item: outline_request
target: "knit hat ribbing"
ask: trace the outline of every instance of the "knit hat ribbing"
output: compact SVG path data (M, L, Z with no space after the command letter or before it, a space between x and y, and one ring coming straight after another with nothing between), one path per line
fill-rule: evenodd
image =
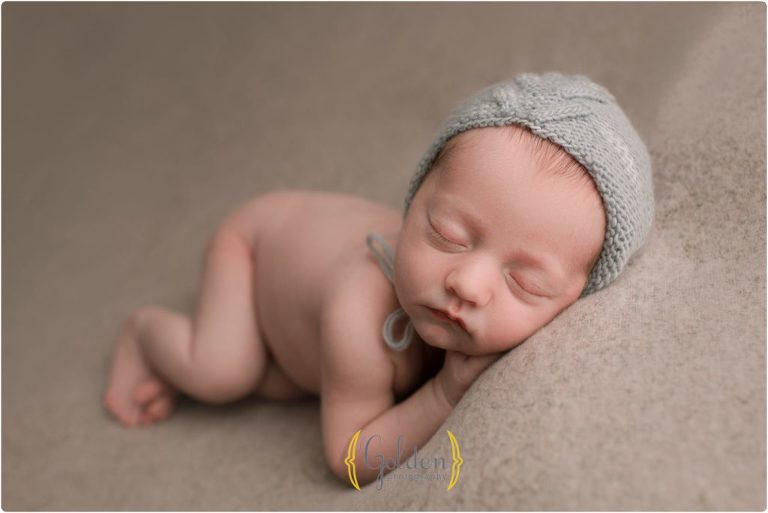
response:
M498 82L477 92L459 104L447 119L418 165L405 200L406 214L418 189L440 151L451 137L474 128L515 124L527 127L535 134L559 145L585 168L593 179L602 198L607 220L606 232L601 253L589 276L581 298L609 285L623 270L628 260L642 245L651 227L654 214L654 200L650 159L647 149L632 125L609 91L582 75L566 75L552 72L541 74L524 73L509 81Z

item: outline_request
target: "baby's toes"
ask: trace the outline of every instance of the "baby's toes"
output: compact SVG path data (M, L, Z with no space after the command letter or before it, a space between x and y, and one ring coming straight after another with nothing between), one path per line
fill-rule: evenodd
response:
M172 396L164 395L157 398L144 410L144 418L149 421L156 421L164 419L168 417L172 411L174 402Z
M119 394L115 390L110 390L105 394L104 405L121 423L130 427L138 425L141 419L140 411L128 401L122 400Z
M140 407L146 407L149 403L162 395L168 388L159 380L154 378L145 381L136 387L133 398L136 404Z

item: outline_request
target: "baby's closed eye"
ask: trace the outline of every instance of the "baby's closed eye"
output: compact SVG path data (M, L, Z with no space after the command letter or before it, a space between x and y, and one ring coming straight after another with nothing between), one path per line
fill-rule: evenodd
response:
M513 285L513 287L517 288L527 294L532 295L538 297L549 297L541 289L531 282L524 279L517 277L510 273L507 273L509 280Z
M440 242L446 244L462 247L466 247L466 245L460 242L461 238L454 234L444 228L442 229L438 229L433 221L429 217L428 219L429 233L436 239ZM447 233L446 236L443 232Z
M514 289L520 290L525 294L539 298L548 299L554 296L549 293L533 279L529 277L525 277L506 272L509 281Z

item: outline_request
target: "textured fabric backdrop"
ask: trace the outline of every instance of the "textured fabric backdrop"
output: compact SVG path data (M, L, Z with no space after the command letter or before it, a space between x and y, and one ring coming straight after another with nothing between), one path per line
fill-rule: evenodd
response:
M765 284L765 5L761 3L650 3L193 4L7 3L2 4L3 148L2 507L7 510L205 509L209 510L464 509L647 509L762 510L766 507ZM579 302L493 366L478 380L422 453L449 454L448 429L457 436L465 460L458 484L449 492L444 481L400 480L356 490L337 481L324 466L318 400L279 404L250 399L217 408L182 400L172 419L147 429L128 430L115 423L102 407L108 360L117 327L133 309L149 303L192 312L203 246L215 226L233 208L254 195L281 187L342 191L400 207L413 169L449 110L472 91L523 71L584 73L611 90L649 147L655 172L656 223L645 249L613 285Z

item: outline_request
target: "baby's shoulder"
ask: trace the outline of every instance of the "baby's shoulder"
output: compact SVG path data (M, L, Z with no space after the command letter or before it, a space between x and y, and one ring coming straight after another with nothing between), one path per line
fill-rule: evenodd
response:
M332 361L329 366L351 377L373 383L386 383L389 391L401 397L420 384L424 369L423 342L417 336L408 348L400 352L390 349L385 343L382 330L388 316L400 306L392 285L369 251L351 258L346 268L348 272L334 281L334 285L324 301L321 334L324 356Z
M321 323L323 329L332 329L334 333L348 332L369 338L370 342L378 343L381 338L381 328L388 314L398 306L397 298L393 287L366 248L356 248L342 257L343 262L324 293L321 308Z
M388 313L397 306L396 295L380 270L374 268L360 256L352 255L346 262L343 272L336 277L324 295L320 315L320 333L324 374L326 379L350 383L354 382L370 384L376 383L390 391L395 378L396 369L383 340L381 329Z

